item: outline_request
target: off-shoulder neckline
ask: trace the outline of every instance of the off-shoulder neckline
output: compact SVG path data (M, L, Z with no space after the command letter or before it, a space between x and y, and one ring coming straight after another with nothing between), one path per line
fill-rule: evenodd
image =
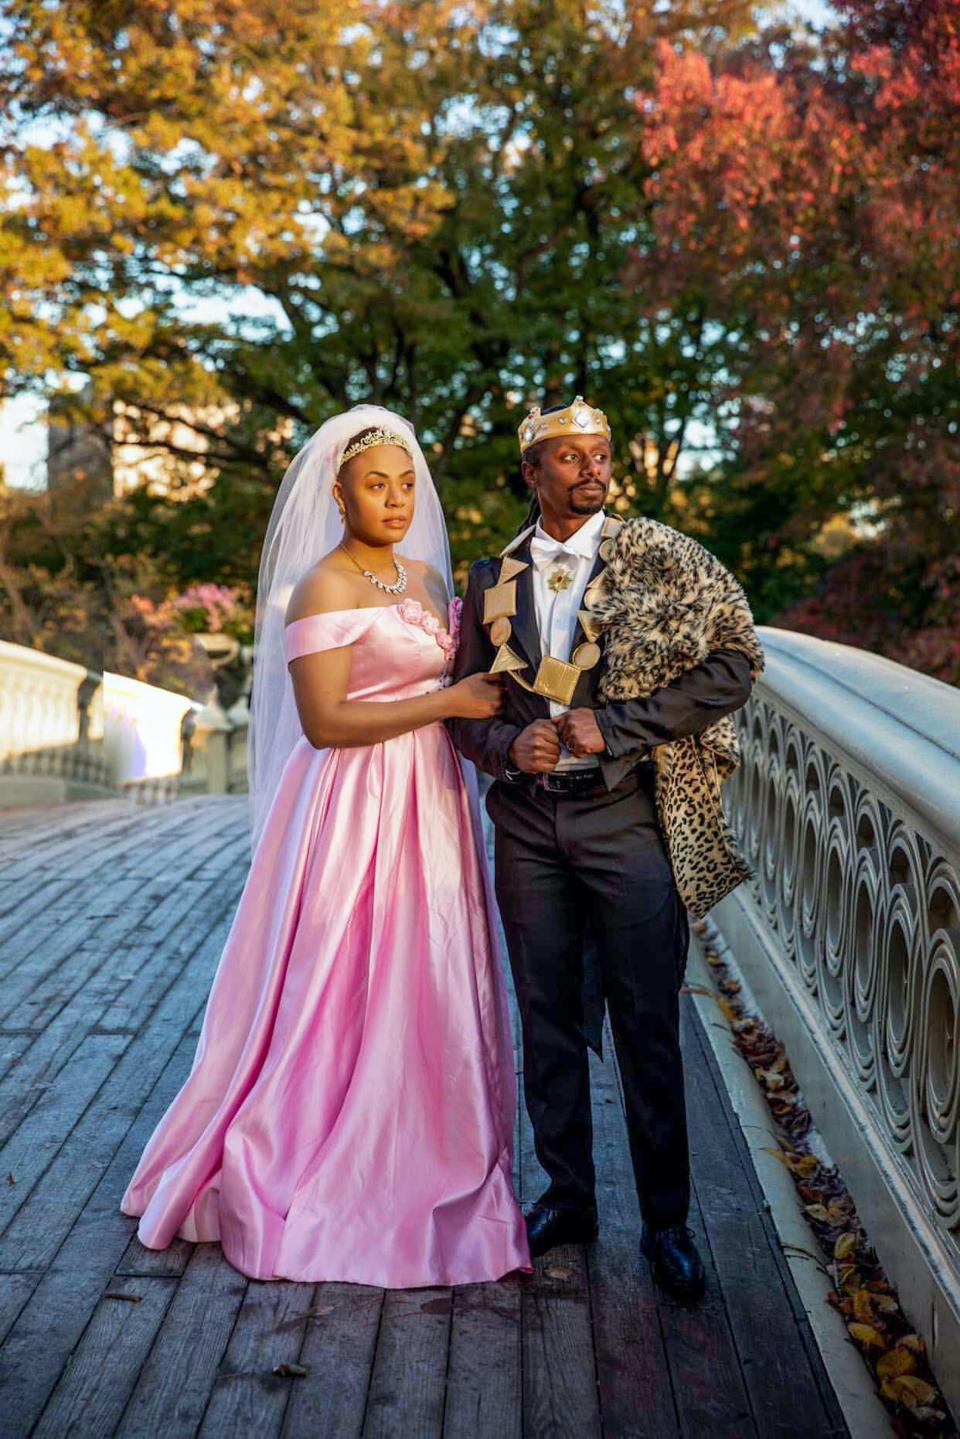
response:
M412 596L407 599L384 605L376 605L360 606L324 611L300 617L285 624L285 629L306 621L357 613L387 611L396 611L404 604L415 604L425 614L436 620L440 629L449 634L449 628L436 616L434 612ZM449 617L449 607L456 597L452 597L448 604L448 619Z

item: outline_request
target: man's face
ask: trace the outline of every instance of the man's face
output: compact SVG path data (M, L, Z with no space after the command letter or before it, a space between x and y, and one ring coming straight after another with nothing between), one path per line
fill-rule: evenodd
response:
M523 472L526 479L537 491L544 518L562 520L589 516L600 511L606 500L611 478L612 456L610 443L601 435L574 435L542 441L539 464L524 463Z

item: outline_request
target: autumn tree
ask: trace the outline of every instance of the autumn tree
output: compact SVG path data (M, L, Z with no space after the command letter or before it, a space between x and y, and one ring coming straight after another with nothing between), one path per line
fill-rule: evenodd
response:
M585 392L605 404L620 438L627 480L650 512L665 513L693 416L705 414L721 354L704 341L700 316L688 306L655 321L624 296L620 278L630 248L647 234L636 201L649 165L638 142L634 97L653 80L654 40L665 37L717 53L747 32L752 10L745 0L687 0L669 7L516 0L398 4L352 0L334 8L298 1L278 11L260 0L122 0L95 3L5 0L9 41L0 67L7 204L0 232L0 274L7 303L0 324L0 358L7 390L48 383L51 372L93 376L101 405L117 397L149 414L236 401L239 416L212 436L209 459L221 480L182 513L145 498L116 521L127 542L159 537L177 579L222 578L224 563L251 576L264 518L285 459L325 416L365 397L397 406L416 422L441 484L458 554L464 559L509 531L518 513L515 431L526 398Z
M654 92L641 100L643 149L651 170L643 189L656 240L635 250L631 278L639 305L672 314L682 300L701 309L707 329L723 337L726 369L714 391L721 462L698 507L715 542L744 573L760 608L813 631L868 645L960 682L960 586L955 539L960 507L960 461L957 456L960 269L955 220L960 206L960 14L947 0L918 4L845 0L841 24L816 48L785 44L782 32L772 31L716 64L692 48L660 45ZM811 598L797 599L810 585L844 528L848 552Z

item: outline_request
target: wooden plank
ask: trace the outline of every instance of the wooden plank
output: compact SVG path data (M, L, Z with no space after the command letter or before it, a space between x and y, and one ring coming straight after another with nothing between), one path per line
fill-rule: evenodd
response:
M818 1355L814 1363L809 1348L800 1341L798 1318L791 1301L797 1296L783 1258L743 1136L733 1116L710 1047L695 1011L690 1007L690 1052L696 1043L701 1058L690 1067L691 1126L699 1152L698 1194L759 1434L780 1439L803 1439L812 1432L822 1436L845 1435L847 1431ZM824 1403L823 1385L834 1402Z
M159 1433L166 1439L192 1439L200 1425L212 1391L216 1373L224 1357L238 1313L250 1281L231 1266L216 1243L197 1244L177 1285L139 1374L125 1410L114 1431L119 1439L151 1439ZM124 1284L150 1287L172 1281L126 1278Z
M47 1264L130 1127L164 1064L177 1046L197 1010L198 977L221 950L223 927L221 920L198 948L194 957L185 959L146 1027L135 1038L121 1037L126 1047L115 1068L89 1103L72 1131L63 1135L62 1147L50 1163L42 1182L22 1203L0 1240L0 1268L38 1268ZM182 1078L190 1071L187 1063Z
M329 1282L315 1286L312 1306L323 1311L307 1326L299 1360L311 1369L305 1378L292 1381L282 1432L284 1439L299 1439L305 1435L329 1435L341 1439L358 1439L362 1432L384 1301L384 1290L355 1284Z
M84 869L91 875L106 871L110 865L120 861L140 844L148 843L151 834L157 841L165 831L163 818L154 819L148 826L143 823L144 811L130 809L102 827L93 820L85 820L88 813L85 808L78 824L58 830L47 844L20 844L15 855L7 857L2 871L5 880L13 883L28 882L37 876L61 875L76 878L82 876ZM181 827L183 816L171 811L167 823L170 829ZM2 834L2 815L0 815L0 834Z
M33 1273L0 1273L0 1336L5 1335L14 1324L35 1290L40 1275ZM0 1371L3 1362L0 1356Z
M29 1197L33 1185L52 1164L77 1123L81 1126L81 1137L69 1146L74 1152L81 1144L81 1152L66 1170L67 1190L59 1183L44 1190L48 1204L61 1210L91 1163L97 1164L106 1144L119 1143L118 1124L128 1127L145 1087L179 1039L196 1009L196 979L188 951L167 978L167 996L157 1013L150 1013L150 1026L135 1044L129 1033L97 1033L83 1040L65 1070L66 1078L52 1089L28 1113L0 1154L0 1166L10 1166L18 1183L0 1194L0 1219L6 1227ZM118 1108L108 1083L109 1072L132 1044L135 1056L119 1073L130 1073L130 1097ZM93 1074L81 1089L76 1088L76 1073L90 1047L106 1048L113 1061ZM205 940L210 959L219 951L226 917L207 917L206 926L217 924L200 942L197 934L190 935L199 952ZM15 1268L31 1268L41 1261L35 1255L10 1261L6 1239L0 1247L0 1262ZM34 1246L41 1235L46 1243L46 1228L31 1218L28 1227ZM138 1076L137 1067L154 1049L154 1063ZM36 1145L37 1124L46 1124L45 1138ZM101 1110L106 1108L107 1116L101 1125ZM216 896L218 909L223 896Z
M412 1439L431 1439L442 1434L445 1381L452 1309L450 1288L419 1289L386 1291L362 1432L363 1439L396 1439L399 1434L410 1435Z
M454 1288L443 1434L445 1439L519 1439L522 1433L522 1286L527 1280L509 1277L497 1282ZM513 1175L516 1195L521 1195L522 1142L520 1128L520 1020L513 994L505 946L501 934L503 980L508 992L515 1073L518 1086L518 1107L515 1119Z
M118 1211L118 1198L153 1127L186 1076L196 1044L199 1023L194 992L189 1036L167 1068L166 1077L124 1141L53 1261L52 1270L40 1282L13 1331L3 1359L19 1374L16 1396L29 1423L58 1377L105 1285L111 1284L111 1268L130 1246L136 1222ZM205 959L211 974L220 952L222 931ZM167 1265L172 1253L183 1262L184 1243L177 1243L162 1255ZM231 894L225 906L220 892L220 928L225 929ZM184 949L184 994L189 993L189 953ZM163 954L164 940L158 935L157 954ZM143 1255L152 1254L133 1241ZM211 893L217 893L217 885L208 885ZM235 879L243 878L235 865ZM43 1352L37 1361L37 1347ZM109 1085L104 1097L109 1100Z
M602 1433L593 1346L592 1320L585 1254L581 1246L560 1246L534 1262L536 1276L517 1285L520 1302L520 1428L526 1439L549 1435L556 1439L574 1436L583 1439ZM536 1158L532 1130L523 1097L521 1025L502 927L499 934L513 1033L518 1103L514 1169L516 1192L526 1208L546 1189L548 1181ZM483 820L490 868L493 873L493 829L487 817Z
M90 1199L83 1208L48 1273L23 1275L24 1282L34 1279L37 1285L5 1337L0 1354L0 1383L8 1413L16 1415L20 1435L30 1431L64 1369L105 1289L113 1289L115 1263L125 1250L137 1222L119 1211L118 1198L147 1138L176 1091L192 1049L192 1034L184 1039Z
M3 973L15 972L15 979L4 984L4 1024L17 1004L31 993L31 984L38 973L48 985L59 967L69 960L72 970L75 952L89 940L95 942L130 932L138 915L148 916L153 905L174 889L173 879L189 880L191 869L209 865L203 851L209 850L209 838L217 830L217 815L189 841L182 835L173 839L169 859L164 859L164 850L146 834L139 838L139 849L153 867L144 884L145 875L132 872L136 864L143 862L136 845L127 839L120 854L112 857L104 875L97 872L85 852L71 888L36 922L3 947ZM35 888L37 875L29 877ZM229 865L233 854L224 857Z
M521 1283L511 1278L497 1282L459 1286L452 1291L453 1304L443 1432L444 1439L522 1439L522 1376Z
M173 1297L174 1281L159 1279L133 1281L118 1278L109 1287L109 1293L124 1293L132 1296L131 1302L103 1297L43 1411L30 1439L62 1439L66 1434L110 1435L114 1432L140 1368Z
M95 803L71 804L17 811L6 808L0 809L0 861L4 873L14 873L13 866L26 866L26 853L38 864L44 863L49 852L57 852L82 834L107 836L121 827L136 824L136 812L128 803L116 802L105 808Z
M0 1083L0 1136L9 1137L13 1123L21 1121L44 1088L50 1085L87 1030L91 1032L124 1031L131 1034L148 1019L153 1004L163 995L156 992L156 972L165 973L171 982L195 949L197 932L210 925L210 910L214 909L221 949L240 887L240 876L236 874L229 885L207 881L206 890L196 888L201 882L178 883L139 930L144 942L130 947L101 933L87 968L75 963L71 980L73 992L26 1053L22 1052ZM235 859L239 851L238 843L228 847Z
M0 1263L0 1307L0 1332L10 1331L0 1359L8 1411L17 1415L17 1439L37 1424L36 1433L202 1434L210 1438L248 1432L299 1439L299 1434L448 1436L600 1435L670 1439L679 1434L798 1436L812 1413L818 1434L843 1434L818 1385L826 1383L798 1316L797 1303L728 1104L687 1000L682 1005L696 1196L690 1218L709 1268L706 1304L691 1311L655 1292L638 1250L639 1224L614 1065L592 1066L601 1235L596 1247L558 1249L537 1263L537 1281L389 1292L353 1285L249 1282L226 1263L218 1245L172 1244L166 1251L146 1251L117 1204L144 1144L190 1068L211 978L246 869L246 804L242 797L200 798L172 809L111 816L103 836L74 822L65 838L50 821L21 824L16 844L0 820L0 851L12 859L0 872L11 925L22 902L26 921L10 933L25 950L31 926L45 939L35 987L20 997L50 1017L43 1035L0 1035L0 1058L20 1068L0 1097L43 1084L13 1137L29 1170L26 1135L49 1147L34 1159L32 1187L11 1199ZM103 955L98 946L113 934L102 915L112 896L123 894L142 920L128 948ZM543 1184L521 1101L515 1161L519 1188L530 1201ZM69 899L93 924L78 952L68 956L56 943L57 902ZM763 1358L776 1329L780 1359L802 1360L791 1380ZM25 878L30 834L46 856L32 892ZM303 1379L273 1376L273 1363L297 1358L310 1368ZM97 854L97 880L82 884L84 844ZM62 1092L78 1077L87 1087L79 1112ZM747 1267L765 1267L766 1293L759 1296ZM125 1287L141 1304L102 1298ZM46 885L49 906L35 902Z
M87 1033L124 1032L130 1035L148 1019L154 1003L162 996L154 996L152 1002L144 995L138 1010L133 1008L133 1000L124 1002L124 994L134 994L155 980L155 971L164 967L166 957L161 943L139 952L139 969L130 963L130 954L119 945L104 961L96 977L90 976L88 985L69 999L53 1020L23 1048L0 1082L0 1142L6 1142L57 1077ZM176 942L190 945L190 920L182 914ZM172 983L178 972L175 962L180 956L174 952L169 977ZM127 1023L116 1023L121 1016Z
M115 880L109 891L98 889L95 903L92 895L79 896L72 891L46 915L42 924L32 925L5 947L5 957L10 969L3 982L3 1002L0 1011L0 1024L15 1028L42 1027L44 1016L35 1017L33 1010L25 1007L36 989L54 990L60 978L59 970L70 962L89 938L98 936L110 943L118 942L135 928L154 900L133 878L125 880Z
M535 1261L536 1281L522 1286L522 1414L524 1439L590 1439L601 1434L601 1421L593 1345L592 1316L584 1246L559 1246ZM547 1180L536 1159L531 1125L521 1099L521 1172L523 1201L528 1205L542 1192Z
M757 1433L745 1385L699 1203L697 1185L701 1167L705 1162L698 1129L690 1138L693 1190L688 1220L705 1265L707 1288L702 1301L691 1306L657 1291L656 1304L682 1435L697 1439L708 1433L712 1439L744 1439ZM691 1039L690 1026L692 1017L689 997L681 995L681 1040L686 1076L700 1058L699 1046Z
M625 1117L615 1064L612 1036L607 1022L604 1038L605 1063L591 1055L591 1082L600 1238L586 1251L604 1439L673 1439L680 1432L669 1367L660 1328L657 1299L647 1263L639 1254L640 1213L627 1141Z
M6 879L0 879L0 945L6 945L13 936L38 917L44 916L73 886L71 880L58 877L45 877L40 873L34 873L31 882L24 881L17 885Z
M62 1072L60 1083L42 1096L0 1151L0 1174L12 1173L15 1182L0 1184L0 1226L5 1228L37 1180L48 1168L55 1154L129 1043L128 1037L115 1035L94 1035L85 1037Z
M225 1353L214 1377L213 1387L198 1433L208 1439L233 1439L234 1435L256 1434L258 1439L274 1439L280 1432L288 1402L304 1378L273 1374L274 1367L283 1363L298 1363L315 1304L315 1286L308 1283L278 1282L249 1282ZM120 1433L141 1433L125 1424Z

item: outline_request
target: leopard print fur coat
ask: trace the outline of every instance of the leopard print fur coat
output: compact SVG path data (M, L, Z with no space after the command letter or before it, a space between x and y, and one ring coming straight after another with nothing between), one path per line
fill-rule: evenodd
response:
M764 669L764 656L746 596L736 578L702 544L665 524L644 516L626 521L615 538L606 571L602 602L595 613L604 631L604 666L598 686L601 703L643 697L669 682L719 648L735 649L748 657L754 680ZM753 872L740 852L722 808L721 785L739 766L741 755L735 722L726 714L698 734L653 747L658 813L678 890L689 912L697 919Z

